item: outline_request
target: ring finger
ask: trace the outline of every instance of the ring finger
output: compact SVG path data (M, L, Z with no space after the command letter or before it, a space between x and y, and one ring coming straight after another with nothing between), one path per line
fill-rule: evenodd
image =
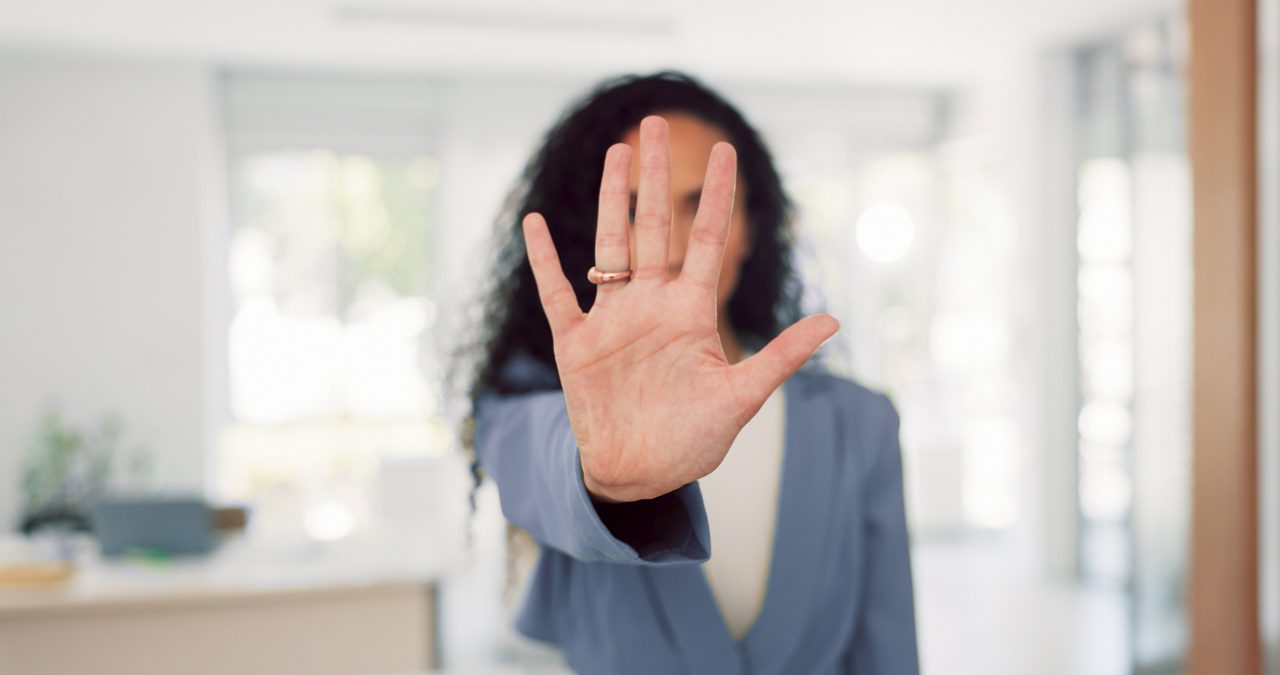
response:
M610 147L606 154L600 189L595 250L596 268L605 272L615 272L627 270L630 266L629 231L631 152L631 147L623 142ZM606 302L628 282L615 281L597 285L596 303Z

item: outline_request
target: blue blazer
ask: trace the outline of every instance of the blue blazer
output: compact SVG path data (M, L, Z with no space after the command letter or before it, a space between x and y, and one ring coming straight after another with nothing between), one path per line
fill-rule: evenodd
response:
M841 673L911 675L918 672L912 584L903 498L898 415L888 399L849 380L809 366L785 381L785 445L775 538L762 611L741 642L731 637L700 566L714 551L697 482L657 499L618 505L594 503L583 484L579 454L560 389L505 395L486 394L477 400L475 444L483 468L497 484L505 516L539 541L542 551L516 624L522 634L560 646L573 670L582 673ZM529 383L557 381L546 367L523 355L510 362L505 373Z

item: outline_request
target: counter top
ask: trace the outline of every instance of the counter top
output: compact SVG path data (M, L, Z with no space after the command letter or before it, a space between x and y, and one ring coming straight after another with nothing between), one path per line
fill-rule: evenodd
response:
M94 558L78 564L74 575L66 582L38 587L0 587L0 618L15 614L123 609L161 604L206 604L312 594L326 595L433 584L462 559L457 551L427 550L386 539L329 543L301 542L287 546L258 547L240 539L226 542L210 556L160 561L134 559L106 560Z

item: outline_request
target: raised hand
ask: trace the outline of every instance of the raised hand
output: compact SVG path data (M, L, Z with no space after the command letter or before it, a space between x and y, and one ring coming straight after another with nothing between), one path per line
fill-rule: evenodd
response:
M717 143L711 153L683 265L678 278L667 278L671 219L669 132L664 118L650 115L640 125L640 174L634 226L635 260L631 279L600 284L593 306L584 315L562 270L543 216L530 212L523 221L527 252L553 334L555 355L570 422L579 446L586 488L598 499L630 502L659 496L707 475L721 463L735 437L773 391L804 364L839 327L829 314L812 315L791 326L746 361L729 365L717 329L716 289L734 200L737 155L729 143ZM631 146L619 143L607 151L600 191L595 263L602 272L626 270L631 264L630 195Z

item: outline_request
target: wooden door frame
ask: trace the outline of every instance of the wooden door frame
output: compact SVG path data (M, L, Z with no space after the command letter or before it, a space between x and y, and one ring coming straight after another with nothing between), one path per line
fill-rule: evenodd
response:
M1258 174L1259 222L1258 233L1259 389L1259 470L1258 474L1259 506L1260 624L1266 674L1280 675L1280 0L1258 0Z
M1257 0L1189 0L1190 47L1189 72L1189 146L1193 175L1194 222L1193 431L1191 549L1190 553L1188 673L1261 673L1262 661L1259 620L1258 467L1257 146Z

